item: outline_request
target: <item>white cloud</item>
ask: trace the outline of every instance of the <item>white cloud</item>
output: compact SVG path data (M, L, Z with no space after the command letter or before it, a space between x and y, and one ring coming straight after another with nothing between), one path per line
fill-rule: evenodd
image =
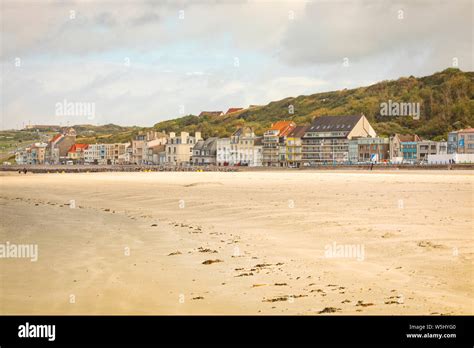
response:
M80 122L88 120L58 120L54 115L54 104L64 99L97 103L98 123L111 122L127 125L150 125L179 115L180 106L184 104L186 113L198 113L202 110L219 110L251 104L261 104L286 97L344 88L350 88L404 75L426 75L449 67L456 57L462 70L472 70L472 1L465 0L429 2L421 0L396 3L387 1L285 2L221 2L83 1L20 1L4 0L1 17L3 30L1 59L4 71L2 78L2 128L16 127L29 120L34 123ZM21 57L22 67L14 67L14 57ZM343 57L349 58L349 67L342 67ZM404 19L398 19L399 10L403 10ZM184 10L184 19L179 18L180 10ZM240 66L234 67L235 57Z

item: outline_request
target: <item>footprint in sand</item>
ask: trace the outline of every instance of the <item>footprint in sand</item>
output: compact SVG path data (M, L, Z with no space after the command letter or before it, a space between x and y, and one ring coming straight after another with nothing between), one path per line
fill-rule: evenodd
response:
M423 241L425 240L418 242L417 244L419 247L431 249L436 249L445 247L444 245L438 244L433 243L429 241Z

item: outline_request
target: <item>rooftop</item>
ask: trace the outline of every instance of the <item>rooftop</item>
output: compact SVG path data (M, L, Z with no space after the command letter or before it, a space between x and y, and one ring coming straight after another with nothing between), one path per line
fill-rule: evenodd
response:
M310 126L308 125L305 125L301 126L296 126L288 135L288 137L301 138L305 133Z
M50 141L50 143L54 143L55 142L64 135L62 134L56 134Z
M69 152L74 153L78 151L79 150L86 150L89 146L89 144L73 144L68 151Z
M228 114L242 110L244 109L242 108L229 108L226 113L227 114Z
M251 127L245 126L241 126L243 127L239 127L232 135L233 136L250 136L250 134L253 134L253 130Z
M337 131L350 132L355 126L358 122L363 116L361 115L350 115L348 116L323 116L315 118L312 123L307 130L307 132L322 132Z
M400 141L401 142L414 142L422 140L416 135L408 134L397 134Z
M457 131L457 133L472 132L474 132L474 128L465 128L467 129L462 129Z
M210 149L215 146L218 138L216 137L211 137L204 140L202 140L202 139L197 142L196 143L193 149L195 150Z
M294 122L292 121L278 121L275 123L271 125L270 130L276 130L280 133L277 135L281 136L285 136L289 134L293 129L296 126Z

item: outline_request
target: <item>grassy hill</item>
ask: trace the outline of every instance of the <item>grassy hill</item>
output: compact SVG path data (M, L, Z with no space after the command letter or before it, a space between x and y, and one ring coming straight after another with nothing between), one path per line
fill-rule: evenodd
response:
M129 142L131 138L138 134L140 130L145 129L141 127L124 127L113 124L109 124L100 126L88 125L76 125L72 127L76 130L77 136L77 143L85 143L89 144L94 143L118 143Z
M90 125L76 125L72 127L76 130L78 143L108 143L129 142L132 137L139 133L143 128L137 127L124 127L112 124L98 126ZM40 131L33 129L25 129L23 130L10 130L0 131L0 164L4 161L9 161L14 162L14 152L18 149L26 147L36 142L46 142L54 136L57 132L48 129Z
M55 133L51 132L43 132L40 134L36 133L38 132L30 131L4 130L6 131L0 131L0 164L4 161L10 161L14 160L14 151L19 148L26 147L31 144L37 142L45 141Z
M229 136L238 126L247 125L252 126L257 134L261 135L273 122L280 120L292 120L299 124L309 124L314 117L329 115L365 114L380 136L388 136L394 133L418 134L424 138L436 140L446 139L449 131L474 126L474 72L463 72L457 69L450 68L429 76L418 78L411 76L392 81L383 81L367 87L320 93L304 96L290 97L264 105L246 109L224 116L207 116L201 117L190 115L157 123L153 128L158 131L173 132L186 131L190 132L201 131L204 137L216 136L220 137ZM102 126L86 125L73 125L77 133L77 143L104 143L127 142L145 128L139 127L124 127L112 124ZM0 161L13 159L13 150L40 141L45 141L52 136L54 132L37 132L33 130L23 130L21 131L0 131ZM400 102L419 102L421 106L421 116L418 121L410 117L392 117L380 115L380 104L389 100ZM291 115L287 110L291 104L295 110Z
M313 118L325 115L365 114L379 135L386 136L395 133L416 133L425 138L437 140L447 137L449 131L474 125L474 72L463 72L457 69L450 68L426 77L416 78L412 76L404 77L394 81L383 81L367 87L321 93L306 96L290 97L261 106L243 110L227 116L213 117L199 117L192 115L157 123L154 128L160 131L201 131L204 137L213 136L229 136L237 126L246 125L253 126L257 134L261 134L273 122L280 120L292 120L299 124L309 124ZM414 120L410 117L392 117L380 115L380 104L389 100L400 102L420 102L421 116L419 120ZM292 104L294 108L294 113L290 114L287 109Z

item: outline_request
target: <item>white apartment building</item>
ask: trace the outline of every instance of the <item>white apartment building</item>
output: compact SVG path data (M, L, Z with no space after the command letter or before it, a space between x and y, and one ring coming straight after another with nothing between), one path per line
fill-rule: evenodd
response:
M36 165L45 163L45 159L47 143L35 143L30 146L24 149L20 150L15 153L15 162L20 165Z
M220 138L218 139L217 140L217 152L216 157L217 165L220 166L226 166L230 164L231 162L231 149L230 138Z
M131 145L127 147L125 153L121 155L119 155L118 162L118 164L128 164L132 163L132 147Z
M232 135L230 139L230 165L236 165L253 166L256 162L254 159L254 143L257 138L254 133L252 127L245 126L237 129Z
M115 143L113 144L90 144L88 148L84 152L84 162L92 164L109 165L119 164L123 163L123 159L131 143Z
M259 137L254 140L253 151L252 162L250 162L249 166L256 167L263 166L263 137Z
M15 153L15 162L20 165L23 165L28 163L28 148L19 150Z
M417 160L421 162L427 162L429 156L447 154L447 142L440 142L428 140L422 140L417 143Z

